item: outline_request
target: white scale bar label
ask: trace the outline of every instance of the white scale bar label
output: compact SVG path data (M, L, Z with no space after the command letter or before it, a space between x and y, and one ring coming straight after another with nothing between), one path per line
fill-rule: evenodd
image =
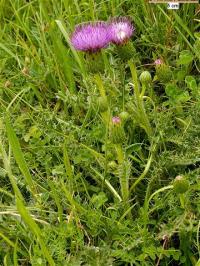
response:
M168 9L172 9L177 10L179 9L179 3L177 2L168 2L167 7Z

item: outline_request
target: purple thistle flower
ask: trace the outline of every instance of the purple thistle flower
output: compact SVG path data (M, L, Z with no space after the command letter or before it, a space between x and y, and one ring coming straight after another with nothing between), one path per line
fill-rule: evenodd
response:
M131 37L135 29L132 24L129 18L127 17L117 17L119 18L114 18L110 23L109 29L111 37L111 42L115 43L116 44L123 44L128 41Z
M77 26L76 27L71 37L71 42L73 46L76 50L85 51L86 51L94 53L107 46L110 40L108 29L108 27L106 23L102 21L97 21L99 22L90 23L92 22L82 24Z
M162 59L156 59L154 62L155 65L159 65L163 64L163 63Z
M121 121L120 117L116 116L114 117L112 117L112 123L115 125L117 125L121 123Z

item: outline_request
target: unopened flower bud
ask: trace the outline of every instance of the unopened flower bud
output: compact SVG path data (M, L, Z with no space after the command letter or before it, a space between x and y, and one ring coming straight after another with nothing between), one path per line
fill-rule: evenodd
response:
M130 116L128 112L124 111L120 113L119 116L123 122L126 122L129 118Z
M154 63L155 63L156 73L158 80L162 82L162 83L166 83L170 81L172 78L172 72L169 66L164 63L161 59L156 59Z
M121 120L120 117L116 116L117 117L112 117L112 121L113 125L120 125L121 124Z
M110 161L108 164L108 168L111 170L115 170L117 167L117 163L114 161Z
M115 51L118 56L122 61L126 61L131 59L132 58L137 61L138 60L138 56L137 55L136 50L132 42L130 41L122 45L119 45L115 47Z
M179 175L179 176L176 177L173 184L175 192L179 194L183 194L184 193L189 189L189 185L190 185L188 180L184 177Z
M154 63L155 65L159 65L163 64L163 63L162 59L159 58L155 60Z
M140 76L139 78L141 83L143 84L147 84L151 82L152 80L152 79L151 75L149 71L143 71Z
M118 116L112 118L111 135L111 141L115 144L119 144L124 142L125 138L125 134L123 126L121 122L121 121L120 117L116 117Z

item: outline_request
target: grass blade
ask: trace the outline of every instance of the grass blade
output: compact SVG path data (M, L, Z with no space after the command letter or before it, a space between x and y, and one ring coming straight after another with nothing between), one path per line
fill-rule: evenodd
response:
M49 252L42 238L42 235L40 229L36 223L32 218L29 212L26 208L21 200L22 199L17 198L16 202L17 208L22 218L29 227L33 233L37 236L38 241L40 245L44 255L48 262L50 266L54 266L55 265L54 261L49 253Z
M32 177L30 173L27 165L22 152L19 141L13 129L10 124L8 116L6 118L6 130L8 138L10 144L16 161L21 171L24 176L26 182L30 189L30 190L35 197L36 191L36 189L32 179Z

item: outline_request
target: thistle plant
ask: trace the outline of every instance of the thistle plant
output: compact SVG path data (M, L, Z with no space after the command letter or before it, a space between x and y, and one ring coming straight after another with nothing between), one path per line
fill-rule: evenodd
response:
M149 5L146 0L106 1L85 0L65 1L0 1L0 18L3 25L0 44L0 199L0 265L106 265L199 265L200 261L200 218L199 214L200 190L200 143L199 139L200 123L200 96L199 59L200 41L198 11L197 5L183 5L177 13L160 6ZM108 14L126 14L132 17L115 17L105 21L94 21L98 19L106 18ZM89 21L92 17L92 22L82 23L72 28L80 20ZM153 64L152 58L157 54L162 55ZM158 82L152 82L154 71L156 74ZM136 55L142 60L139 64ZM68 23L66 28L63 19ZM67 30L72 29L72 35ZM153 91L153 84L157 90Z

